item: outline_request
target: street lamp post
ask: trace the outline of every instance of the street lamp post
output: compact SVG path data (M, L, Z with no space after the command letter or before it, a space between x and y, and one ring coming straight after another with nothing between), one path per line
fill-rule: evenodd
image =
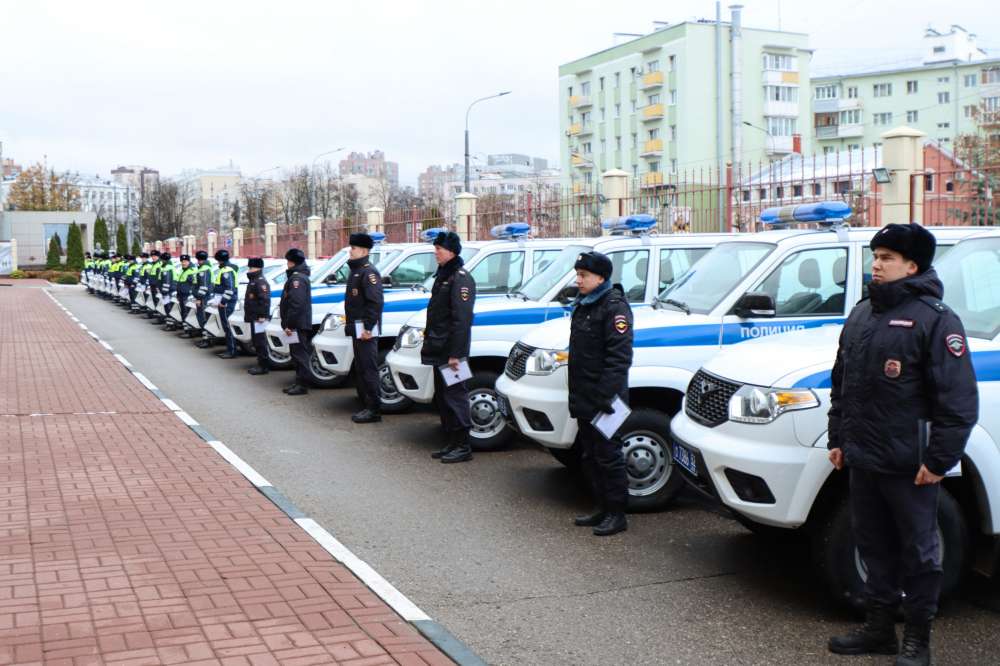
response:
M469 144L469 114L473 106L478 103L487 100L504 96L509 94L513 91L504 91L499 93L474 100L467 109L465 120L465 151L464 190L469 193L470 185L470 174L469 163L470 159Z
M745 125L763 132L767 136L770 143L771 149L771 155L775 155L775 147L774 138L772 134L767 129L753 124L748 121L743 121L743 125ZM772 159L769 155L769 160Z
M321 157L343 151L346 147L341 147L322 153L318 155L313 159L310 171L310 216L315 215L315 177L314 177L316 161Z

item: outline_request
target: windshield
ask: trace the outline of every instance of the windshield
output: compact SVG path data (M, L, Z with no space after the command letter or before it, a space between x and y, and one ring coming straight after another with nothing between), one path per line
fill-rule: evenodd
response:
M321 264L316 272L312 273L310 280L311 284L318 285L322 283L323 279L347 260L348 256L348 249L342 249L333 256Z
M285 273L285 268L280 265L267 266L262 270L263 276L268 280L276 282L279 275L284 277Z
M380 249L375 258L376 269L380 271L384 269L400 252L400 250L388 250Z
M468 265L471 258L478 254L479 250L480 249L466 246L462 250L460 255L463 260L463 265ZM423 289L427 291L430 291L433 285L436 275L432 274L425 279L422 285Z
M687 273L659 295L660 302L669 299L685 304L692 313L707 314L749 274L776 246L768 243L746 242L729 242L717 245L693 265Z
M532 276L518 291L530 300L541 301L549 291L566 279L566 275L572 272L578 256L591 248L586 246L568 246L559 253L543 271Z
M934 265L944 286L944 301L960 318L969 337L992 339L1000 332L1000 238L995 237L960 242Z

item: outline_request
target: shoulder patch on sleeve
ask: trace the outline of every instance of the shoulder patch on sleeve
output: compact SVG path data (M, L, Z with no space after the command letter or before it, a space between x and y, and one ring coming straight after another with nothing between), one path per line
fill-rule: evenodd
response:
M469 287L465 286L461 286L459 290L460 298L464 301L468 301L470 297L470 291Z
M966 344L965 337L960 334L954 333L946 336L945 343L949 352L956 357L962 357L966 351Z
M628 330L629 326L627 317L623 314L619 314L614 316L613 322L615 330L620 334L624 334Z
M375 274L373 273L369 273L368 277L369 281L372 285L376 285L377 283L377 279Z
M298 279L293 279L290 284L291 288L297 288L301 285Z

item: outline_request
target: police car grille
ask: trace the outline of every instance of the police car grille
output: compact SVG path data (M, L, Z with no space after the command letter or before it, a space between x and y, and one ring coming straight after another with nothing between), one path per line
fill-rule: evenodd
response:
M722 424L728 419L728 410L730 398L739 389L740 385L720 379L703 371L699 370L689 384L686 396L686 413L700 423L712 427Z
M528 358L535 348L518 342L513 348L509 355L505 368L505 374L513 380L517 380L524 376L526 368L526 363Z

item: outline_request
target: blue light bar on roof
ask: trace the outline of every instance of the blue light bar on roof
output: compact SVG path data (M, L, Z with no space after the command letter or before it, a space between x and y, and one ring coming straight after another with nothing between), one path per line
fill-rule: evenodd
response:
M760 219L762 223L771 225L810 222L814 222L830 224L847 219L851 216L852 211L849 205L840 201L826 201L815 203L792 206L770 207L761 212Z
M430 228L425 230L421 232L420 236L423 241L427 242L433 242L437 237L441 233L447 233L448 229L441 227L436 228Z
M378 244L384 242L386 237L386 234L382 232L373 232L369 234L374 244Z
M502 224L492 227L490 231L491 235L495 238L505 240L527 237L531 231L531 227L528 223L522 222L513 222L515 223Z
M650 231L656 227L656 219L653 215L647 214L636 214L633 215L605 220L602 223L602 227L607 230L614 232L622 232L641 233Z

